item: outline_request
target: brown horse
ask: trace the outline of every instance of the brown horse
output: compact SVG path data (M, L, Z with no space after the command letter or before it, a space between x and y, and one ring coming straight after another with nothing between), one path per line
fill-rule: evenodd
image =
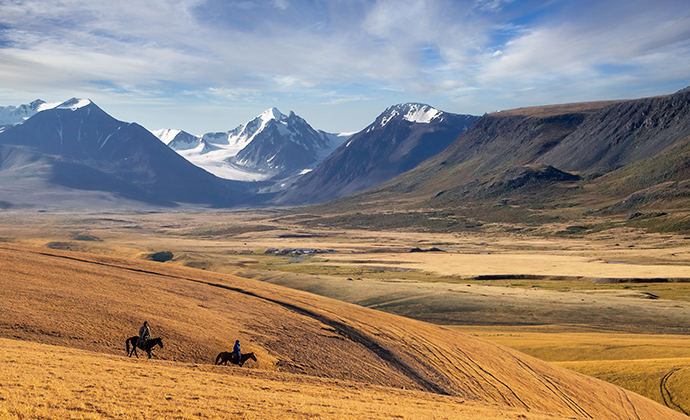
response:
M222 352L217 355L214 365L224 364L227 366L228 362L242 366L246 361L250 359L256 361L257 359L253 352L251 353L242 354L240 362L238 363L232 352Z
M129 358L133 353L138 359L137 345L139 338L138 336L134 336L126 339L126 351ZM151 351L154 346L157 345L163 348L163 346L161 338L148 339L145 344L143 349L147 352L149 360L152 356ZM131 350L129 349L131 345Z

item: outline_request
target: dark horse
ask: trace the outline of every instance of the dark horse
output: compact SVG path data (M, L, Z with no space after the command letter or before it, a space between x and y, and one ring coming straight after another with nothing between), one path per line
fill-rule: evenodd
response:
M134 336L126 339L126 349L129 358L133 354L138 358L137 348L138 336ZM161 338L154 338L146 341L144 348L148 355L149 360L151 357L151 351L154 346L157 345L163 348L163 346ZM129 349L131 345L131 350Z
M214 364L218 365L223 364L227 365L228 362L242 366L246 361L250 359L256 361L257 359L253 352L251 353L242 354L240 362L238 363L232 352L221 352L217 357Z

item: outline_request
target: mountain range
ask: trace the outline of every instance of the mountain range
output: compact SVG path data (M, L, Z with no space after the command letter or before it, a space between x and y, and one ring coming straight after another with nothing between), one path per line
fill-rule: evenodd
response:
M158 138L137 124L116 121L90 101L74 99L46 110L41 102L24 107L3 107L0 115L13 115L15 125L6 125L0 135L0 207L51 204L58 207L67 203L126 207L134 204L172 206L183 204L220 207L271 205L298 205L331 201L319 211L339 213L351 210L375 212L393 206L406 212L422 208L444 215L448 226L476 226L489 222L537 223L544 220L566 220L588 214L665 214L670 209L684 209L690 202L690 87L672 94L650 98L552 105L508 110L477 117L449 114L421 104L401 104L387 108L372 124L350 137L319 163L320 155L339 142L312 128L292 112L287 117L274 108L232 131L195 136L179 131L158 132ZM232 181L211 174L180 156L185 151L208 149L197 155L225 154L223 165L274 177L273 181L249 182ZM680 216L664 215L665 229L678 230L690 224ZM305 160L289 159L296 154L304 154ZM288 182L280 178L292 174Z
M137 124L115 120L91 101L74 98L61 104L48 105L39 100L19 107L3 107L0 111L12 125L6 125L0 135L0 178L4 181L0 189L3 206L35 205L80 207L80 201L85 205L98 207L175 206L183 204L219 207L256 205L297 204L328 200L336 190L341 195L386 181L442 150L477 118L444 113L427 105L405 104L390 107L371 125L351 139L349 134L332 134L313 129L306 121L292 112L287 116L274 107L231 131L207 133L198 137L181 130L163 130L148 132ZM276 195L310 172L315 173L301 189L303 196L291 194ZM340 181L329 187L313 184L324 172Z
M276 108L271 108L255 118L227 132L212 132L196 136L181 130L164 129L152 132L170 147L191 162L222 178L243 181L260 181L272 179L282 180L311 170L350 136L346 134L333 134L314 129L302 118L291 111L288 115L283 114Z
M5 205L28 205L58 207L67 205L75 207L116 207L140 204L162 206L175 206L186 203L204 206L225 207L245 203L252 198L244 185L219 178L192 164L162 143L145 128L135 123L127 123L114 119L91 101L74 98L55 107L38 112L22 123L7 127L0 135L0 196Z

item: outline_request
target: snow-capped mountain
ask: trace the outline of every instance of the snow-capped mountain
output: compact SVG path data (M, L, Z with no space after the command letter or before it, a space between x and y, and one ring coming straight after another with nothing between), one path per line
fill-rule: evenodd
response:
M222 178L245 181L257 181L287 178L304 172L313 168L346 140L349 136L328 133L314 129L303 119L291 111L289 115L282 114L277 108L271 108L246 123L226 132L212 132L197 136L178 130L169 129L152 131L158 138L191 162Z
M312 171L301 177L275 199L276 204L299 204L323 202L357 192L384 183L413 168L423 161L443 151L463 132L467 130L479 117L475 116L454 114L441 111L425 104L406 103L389 107L371 124L363 130L355 134L331 154Z
M85 206L94 205L95 200L115 201L122 199L157 205L173 206L179 203L189 203L206 206L232 206L249 196L244 185L219 178L190 163L162 143L147 130L138 124L119 121L109 115L90 100L75 98L34 115L21 124L10 126L0 133L0 185L8 195L14 190L27 194L16 196L16 202L26 202L24 195L36 197L56 196L55 191L67 192ZM29 178L33 179L33 191L25 187Z
M42 100L38 99L28 104L24 104L17 106L0 106L0 126L12 125L24 122L26 120L37 113L44 110L53 108L61 103L47 103Z
M373 130L384 127L388 122L400 119L414 123L421 123L428 124L435 120L443 117L444 113L428 105L415 103L409 103L407 104L400 104L390 107L384 111L377 120L379 124L375 124L369 127L368 130Z

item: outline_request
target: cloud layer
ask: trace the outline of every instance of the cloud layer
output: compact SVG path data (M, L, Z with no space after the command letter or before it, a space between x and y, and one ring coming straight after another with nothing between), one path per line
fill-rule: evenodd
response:
M87 96L120 104L166 107L169 113L174 102L184 102L190 107L214 103L230 108L264 109L279 103L337 108L340 114L364 101L381 108L399 101L425 101L451 112L476 113L523 105L668 93L690 84L690 10L685 0L651 2L639 0L578 1L446 0L257 0L237 1L215 0L108 0L0 0L0 95L11 100L30 100L42 95Z

